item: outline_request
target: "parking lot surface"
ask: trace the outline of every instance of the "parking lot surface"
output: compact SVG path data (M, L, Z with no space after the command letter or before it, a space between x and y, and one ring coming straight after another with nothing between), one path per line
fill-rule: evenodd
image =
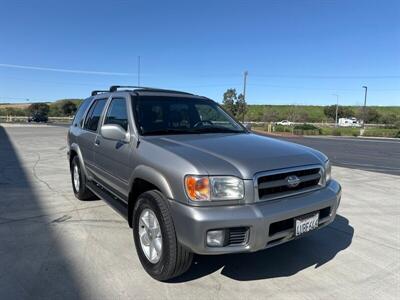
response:
M311 136L307 137L284 137L274 136L277 138L300 144L314 148L326 154L334 165L339 166L389 174L400 175L400 139L366 138L338 137L324 137L320 136L316 137Z
M196 256L191 269L181 277L167 283L161 283L154 280L142 269L133 244L132 233L126 221L101 200L84 202L76 199L72 192L66 152L66 128L49 126L4 128L0 126L0 299L233 299L379 299L398 299L400 292L400 176L341 167L333 167L333 175L343 186L343 195L337 218L332 224L303 238L260 252L249 254L214 256ZM385 143L379 145L384 151Z

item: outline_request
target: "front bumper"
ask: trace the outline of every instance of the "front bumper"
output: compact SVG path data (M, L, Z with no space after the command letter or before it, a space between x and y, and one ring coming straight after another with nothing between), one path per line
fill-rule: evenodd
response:
M200 254L220 254L246 252L253 252L280 244L295 238L294 227L279 231L274 230L273 234L270 234L270 225L277 222L292 219L295 217L318 211L330 211L319 220L319 228L326 226L334 220L341 196L341 187L338 182L331 180L325 188L315 191L303 194L280 199L250 204L230 206L196 207L185 205L176 201L170 200L170 205L178 240L183 245L195 253ZM247 242L242 245L230 245L223 247L208 247L206 244L206 234L208 230L227 228L235 228L238 227L248 227L248 235Z

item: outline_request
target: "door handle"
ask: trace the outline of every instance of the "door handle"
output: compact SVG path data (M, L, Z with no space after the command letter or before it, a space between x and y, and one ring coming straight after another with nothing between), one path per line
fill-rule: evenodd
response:
M95 143L96 146L99 146L100 144L100 140L96 138Z

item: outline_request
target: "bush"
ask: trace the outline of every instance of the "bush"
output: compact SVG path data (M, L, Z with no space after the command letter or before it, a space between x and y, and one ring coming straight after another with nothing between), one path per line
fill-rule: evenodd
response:
M293 133L296 135L320 135L320 131L319 129L311 130L306 130L294 129Z
M400 131L398 131L398 132L395 136L396 138L400 138Z
M273 131L278 132L292 132L292 128L287 126L280 125L277 125L273 126Z
M296 130L319 130L319 128L311 124L309 124L303 123L305 124L297 125L293 128Z
M340 136L355 136L355 137L359 135L360 131L358 128L332 128L326 127L321 129L321 134L325 135Z
M321 134L321 129L311 124L300 124L302 125L298 125L294 126L294 128L293 133L297 135L317 135Z
M364 136L373 137L396 137L399 133L398 129L377 128L366 128L364 132Z

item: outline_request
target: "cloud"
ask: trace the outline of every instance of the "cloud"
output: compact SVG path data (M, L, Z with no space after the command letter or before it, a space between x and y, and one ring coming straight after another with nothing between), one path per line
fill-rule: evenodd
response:
M31 66L22 65L6 64L0 63L0 67L7 68L21 69L34 70L44 71L59 72L67 73L84 74L97 75L118 76L135 76L138 74L134 73L112 72L103 71L81 70L70 69L54 68Z

